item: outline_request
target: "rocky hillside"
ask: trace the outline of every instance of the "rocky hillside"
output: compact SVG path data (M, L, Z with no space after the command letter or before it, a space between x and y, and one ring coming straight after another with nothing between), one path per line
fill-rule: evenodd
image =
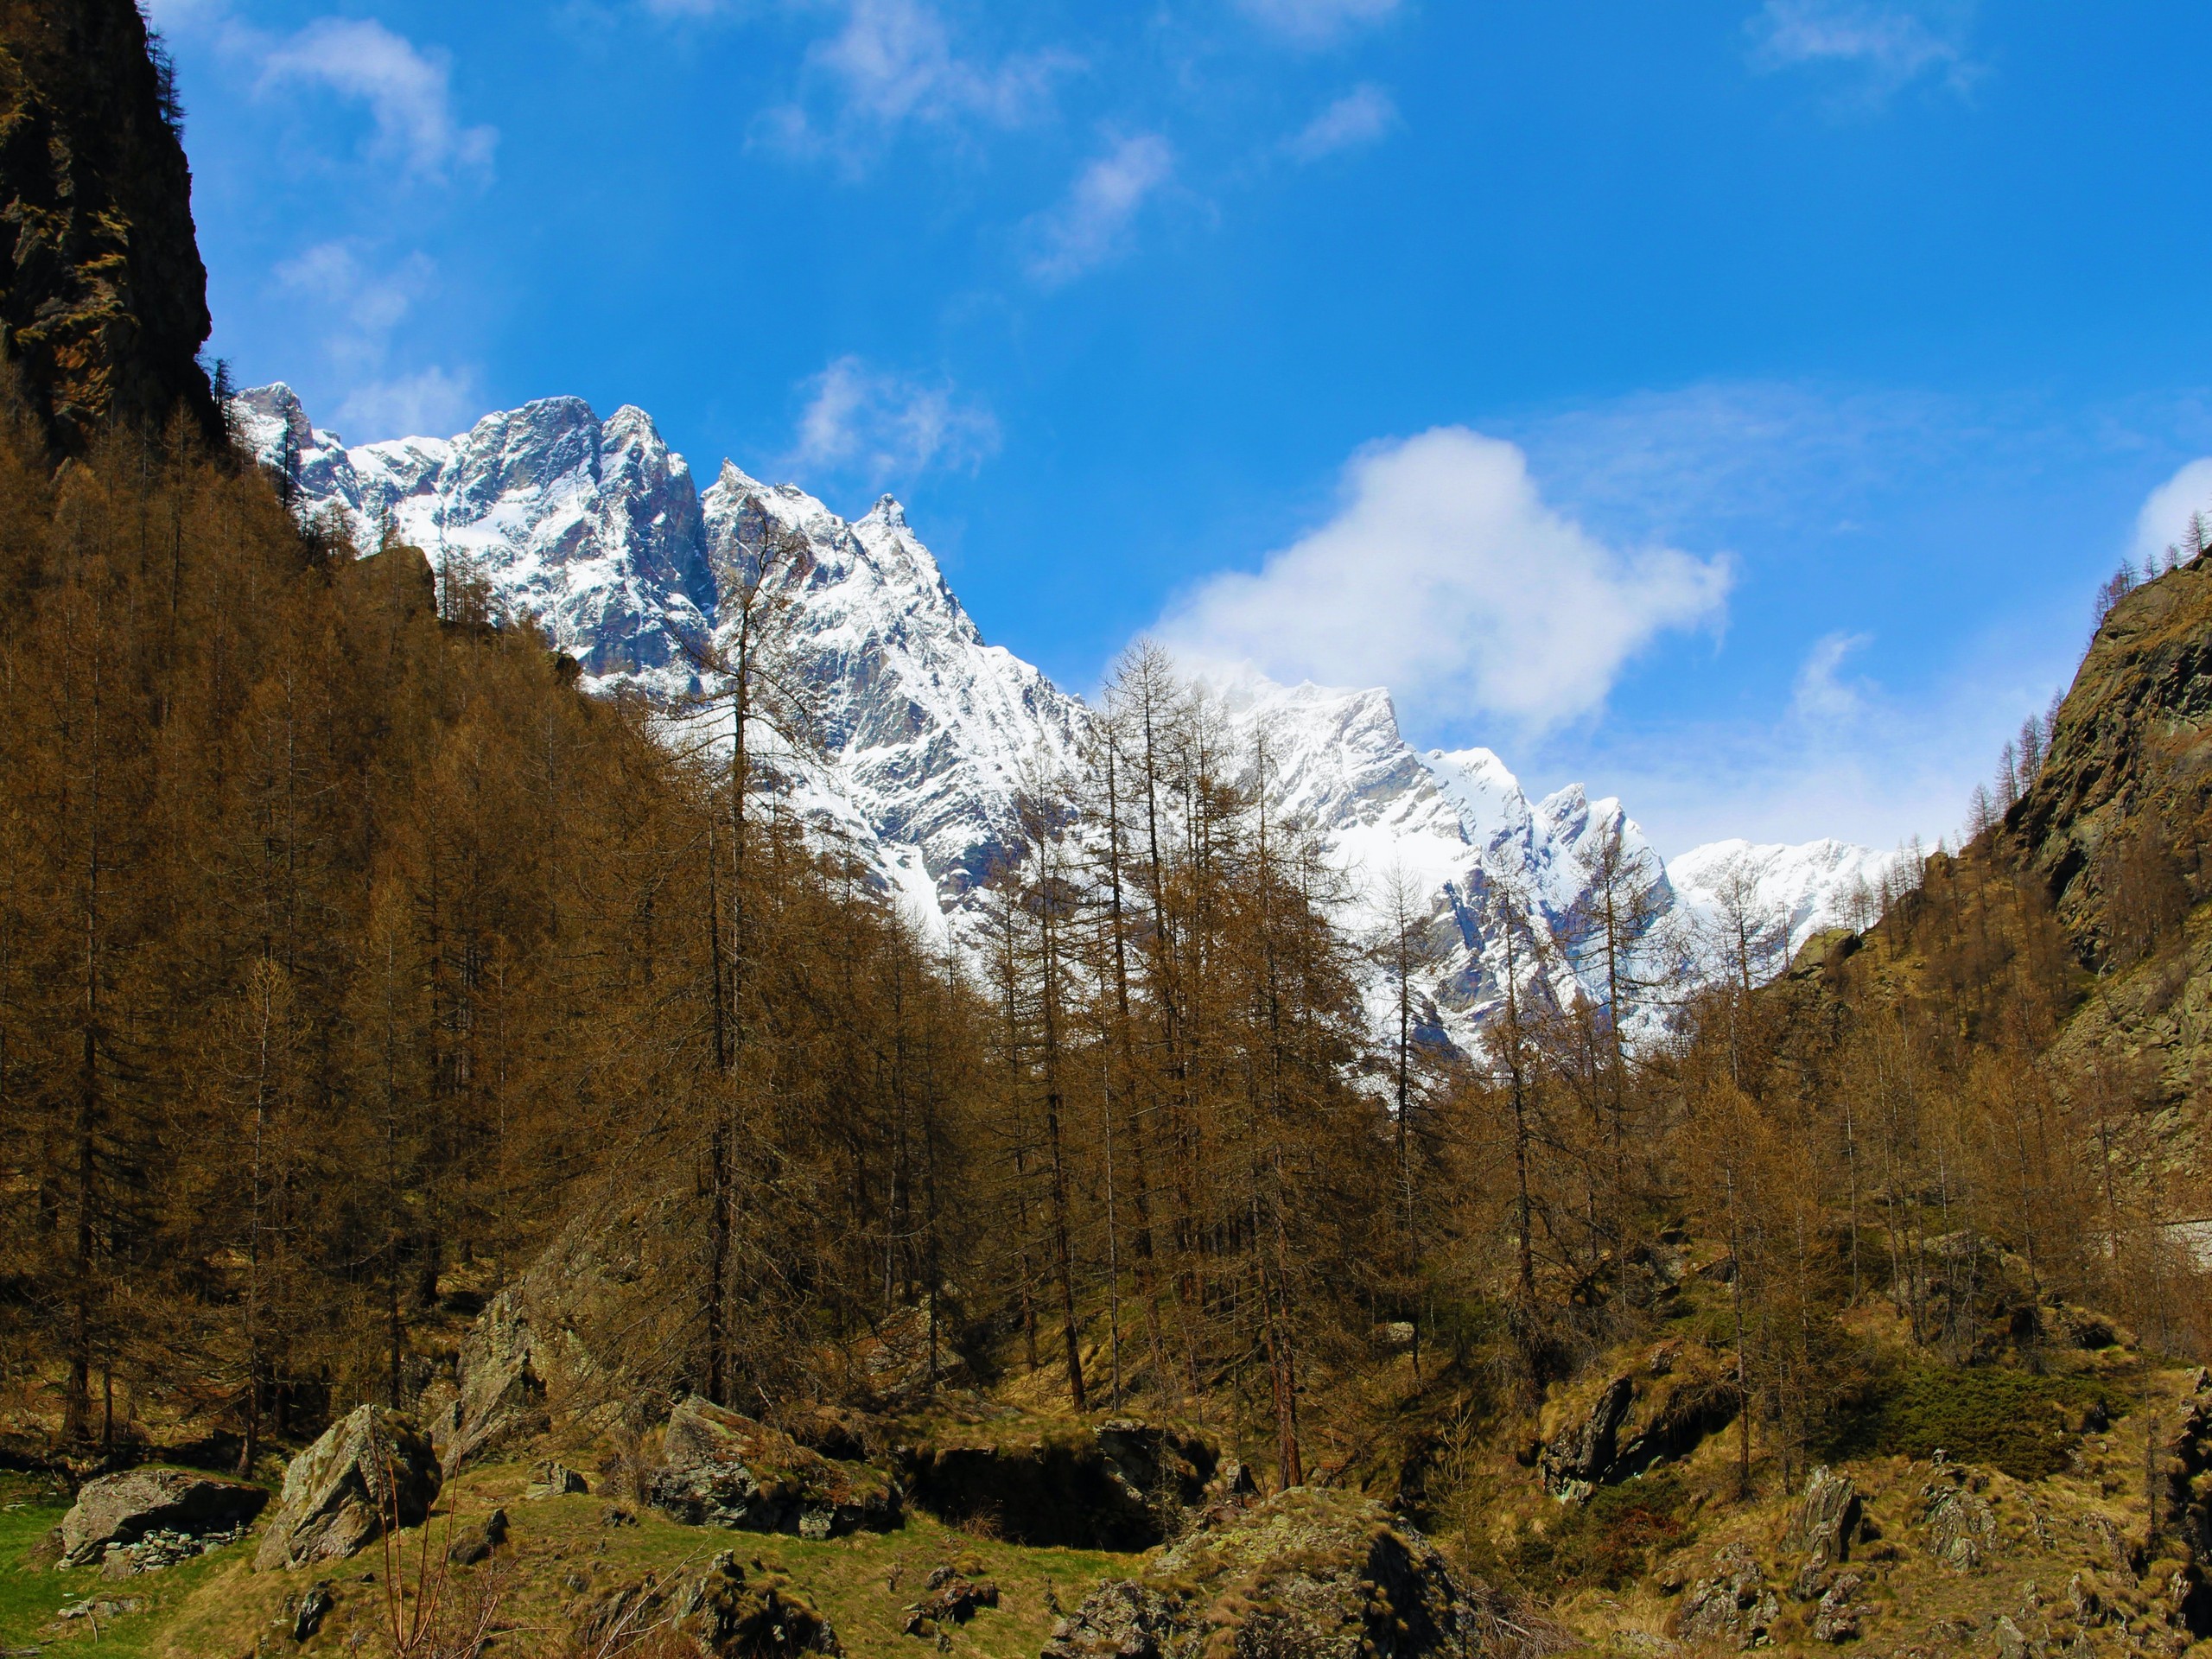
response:
M5 0L0 6L0 346L19 370L26 397L58 449L80 450L110 419L158 429L180 404L206 432L217 429L219 416L196 356L210 331L205 277L190 216L190 175L179 136L181 116L164 57L149 51L148 29L132 0Z

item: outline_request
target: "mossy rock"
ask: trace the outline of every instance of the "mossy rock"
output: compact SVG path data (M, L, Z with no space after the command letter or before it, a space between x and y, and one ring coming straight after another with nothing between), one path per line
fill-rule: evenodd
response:
M1055 1631L1044 1659L1236 1659L1287 1652L1308 1659L1414 1659L1415 1656L1506 1651L1520 1644L1503 1599L1483 1586L1456 1581L1439 1553L1417 1533L1395 1524L1380 1503L1353 1495L1298 1487L1248 1510L1215 1510L1211 1522L1154 1560L1139 1578L1102 1583Z

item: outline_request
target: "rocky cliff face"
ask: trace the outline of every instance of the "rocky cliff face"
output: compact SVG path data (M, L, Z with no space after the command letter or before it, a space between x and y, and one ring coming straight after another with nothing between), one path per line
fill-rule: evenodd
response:
M2077 952L2092 966L2137 956L2201 896L2202 852L2212 835L2212 560L2202 559L2137 588L2120 601L2101 625L2055 722L2048 760L2006 816L1997 837L1999 854L2041 876Z
M291 391L279 385L244 393L236 408L248 443L286 475L302 514L336 514L364 552L393 535L446 563L458 559L584 664L587 687L604 694L632 687L668 704L699 685L697 662L725 626L723 599L754 571L771 536L797 536L807 556L786 575L791 676L804 684L822 756L782 755L780 804L854 855L918 922L956 942L976 918L973 895L1007 841L1024 789L1088 774L1093 713L1029 664L985 641L892 497L849 523L792 483L768 484L726 462L703 494L642 410L625 407L603 423L576 398L551 398L483 418L467 435L353 446L313 426ZM1702 849L1669 871L1619 802L1571 786L1535 801L1489 750L1419 753L1403 739L1387 690L1283 686L1255 677L1210 688L1240 753L1265 756L1266 793L1277 820L1311 828L1343 878L1342 920L1357 933L1380 927L1388 884L1402 874L1420 911L1419 1020L1425 1033L1466 1041L1502 1004L1508 957L1529 972L1535 938L1572 934L1588 916L1599 866L1615 847L1644 893L1642 948L1680 960L1695 950L1695 924L1728 887L1758 907L1782 950L1845 918L1853 894L1886 861L1843 844ZM1542 969L1560 995L1596 984L1594 960L1555 953ZM1520 918L1510 951L1500 916Z
M210 330L204 268L197 251L190 211L190 175L177 134L174 88L132 0L0 0L0 341L21 375L27 399L59 450L79 450L111 420L159 428L180 404L211 435L220 424L212 393L195 357Z

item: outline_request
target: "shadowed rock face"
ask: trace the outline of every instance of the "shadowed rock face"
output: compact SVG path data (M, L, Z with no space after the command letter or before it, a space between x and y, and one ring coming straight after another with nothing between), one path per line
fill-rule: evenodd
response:
M1188 1511L1204 1501L1221 1461L1217 1449L1193 1434L1129 1420L1111 1420L1096 1427L994 1435L987 1428L898 1450L899 1471L918 1505L953 1523L986 1522L1003 1537L1026 1545L1133 1551L1159 1544L1178 1529Z
M168 111L174 96L149 54L146 29L132 0L0 0L0 313L6 355L20 370L28 402L58 450L78 452L111 420L158 429L180 403L209 435L221 429L213 397L195 356L210 332L205 271L194 239L188 166Z

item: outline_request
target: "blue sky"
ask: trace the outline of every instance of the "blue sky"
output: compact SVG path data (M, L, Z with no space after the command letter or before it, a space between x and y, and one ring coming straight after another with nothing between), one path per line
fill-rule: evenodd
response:
M1952 830L2003 739L2071 672L2098 581L2211 499L2212 387L2212 311L2197 245L2212 181L2186 67L2212 60L2212 9L2181 4L1975 5L1969 0L1158 0L1123 6L926 0L152 0L177 58L219 352L247 384L283 378L348 440L462 429L483 411L558 392L646 408L704 478L725 454L855 512L894 490L987 634L1082 690L1138 631L1284 677L1389 684L1415 741L1496 747L1534 788L1578 779L1623 798L1669 853L1718 835L1890 842Z

